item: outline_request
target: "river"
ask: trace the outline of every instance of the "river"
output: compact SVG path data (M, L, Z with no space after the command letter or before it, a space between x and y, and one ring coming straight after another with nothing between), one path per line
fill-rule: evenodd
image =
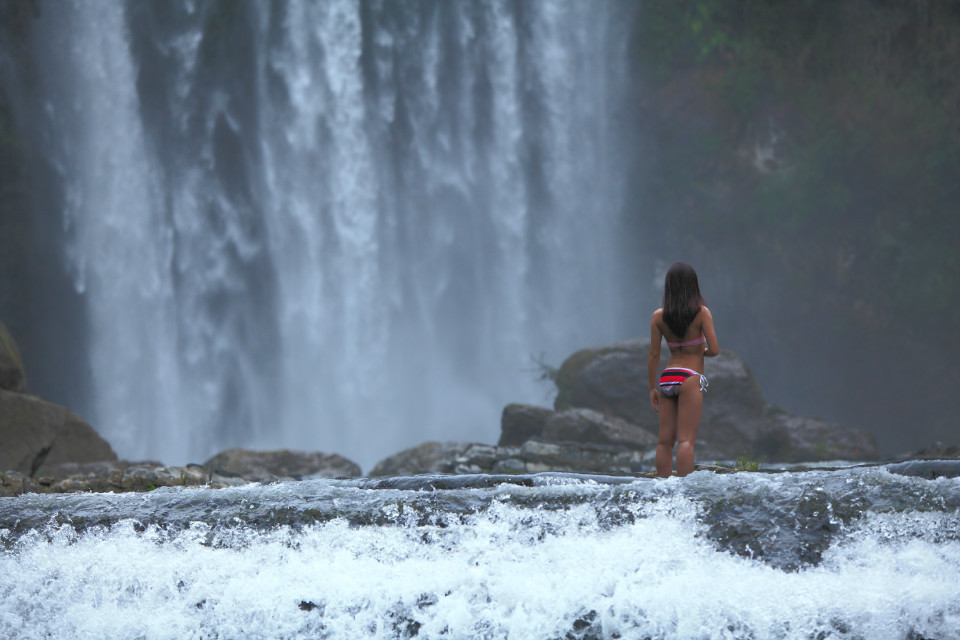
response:
M142 494L28 495L0 500L0 636L12 638L529 638L784 639L945 640L960 637L960 478L940 476L932 479L895 473L896 467L866 466L804 472L717 474L705 471L666 481L567 474L520 476L425 476L377 479L313 480L215 490L165 488Z

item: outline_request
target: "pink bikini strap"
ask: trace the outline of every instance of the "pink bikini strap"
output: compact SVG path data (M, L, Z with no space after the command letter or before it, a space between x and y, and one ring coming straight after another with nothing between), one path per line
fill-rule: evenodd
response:
M691 346L697 344L701 344L706 342L705 336L701 335L700 337L689 341L683 342L673 342L667 341L667 345L670 347L676 347Z

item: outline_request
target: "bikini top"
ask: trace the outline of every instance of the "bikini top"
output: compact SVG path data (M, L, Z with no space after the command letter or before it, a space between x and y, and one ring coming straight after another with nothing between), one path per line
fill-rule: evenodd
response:
M700 337L689 341L678 342L674 342L668 341L666 343L669 348L683 347L687 346L691 346L699 344L705 344L706 342L705 336L701 335Z

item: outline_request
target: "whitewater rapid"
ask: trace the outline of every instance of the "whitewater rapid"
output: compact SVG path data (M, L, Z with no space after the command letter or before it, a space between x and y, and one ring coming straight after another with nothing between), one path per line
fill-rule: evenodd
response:
M960 479L906 477L875 467L801 473L716 475L707 471L663 481L569 475L441 477L348 481L320 480L219 490L161 489L147 494L30 496L0 499L0 636L14 638L676 638L861 638L866 640L947 639L960 637Z

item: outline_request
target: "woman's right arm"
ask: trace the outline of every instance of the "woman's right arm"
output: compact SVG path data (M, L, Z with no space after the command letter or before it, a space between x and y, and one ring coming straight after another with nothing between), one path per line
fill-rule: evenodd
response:
M706 347L704 353L704 357L714 357L718 355L720 350L716 335L712 316L708 308L704 306L701 313L703 314L702 323L703 334L706 340Z

